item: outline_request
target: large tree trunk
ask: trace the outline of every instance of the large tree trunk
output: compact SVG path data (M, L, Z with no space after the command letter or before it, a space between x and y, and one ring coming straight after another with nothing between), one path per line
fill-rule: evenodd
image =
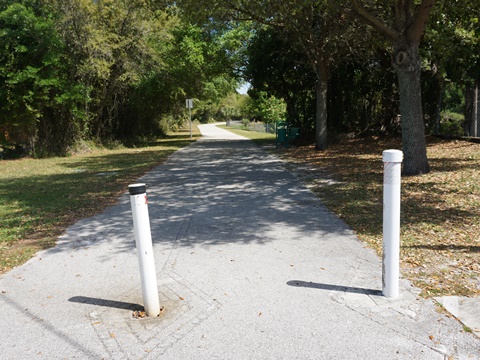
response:
M394 64L398 78L400 99L400 107L402 127L402 144L404 155L404 162L403 175L415 175L424 174L429 172L429 166L427 158L426 149L425 128L422 109L420 76L421 68L421 63L418 51L418 47L410 44L406 45L404 43L396 46L394 60Z
M317 80L315 87L316 95L316 125L315 129L316 145L316 150L325 150L327 147L327 105L328 83L328 68L327 64L323 61L323 57L319 56L320 60L319 58L316 68Z
M480 137L480 111L479 107L480 97L480 80L477 79L473 85L467 86L465 100L466 104L465 109L465 131L468 136L476 137Z
M422 0L420 4L414 0L405 1L399 0L391 3L394 15L394 27L389 26L381 19L375 16L372 9L363 6L360 0L351 0L357 15L361 17L365 22L376 29L394 44L395 51L394 60L394 66L396 70L399 83L400 101L400 107L402 119L402 137L404 157L404 175L417 175L429 172L429 167L426 155L425 127L423 119L420 78L421 63L418 51L418 47L425 29L425 25L432 10L435 0ZM368 2L375 5L377 2Z
M327 147L327 83L319 79L315 87L316 93L316 125L315 129L316 139L316 150L325 150Z

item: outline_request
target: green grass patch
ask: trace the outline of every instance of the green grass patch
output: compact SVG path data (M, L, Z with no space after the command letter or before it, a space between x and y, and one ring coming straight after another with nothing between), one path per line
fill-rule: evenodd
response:
M242 129L230 126L222 125L217 125L218 127L229 131L238 135L240 135L252 140L258 144L263 145L274 144L275 140L275 134L268 133L264 132L260 132Z
M99 213L106 207L115 203L121 193L126 191L127 186L155 166L162 163L171 153L190 143L189 129L170 135L166 138L135 148L103 149L69 157L59 157L44 159L25 159L0 161L0 273L27 261L36 251L50 247L55 244L55 239L70 225L80 219Z

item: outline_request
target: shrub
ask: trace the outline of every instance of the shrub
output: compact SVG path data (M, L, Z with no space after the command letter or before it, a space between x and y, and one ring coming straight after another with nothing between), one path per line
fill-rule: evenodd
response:
M464 136L464 130L462 125L464 121L464 115L450 111L446 111L441 114L440 128L440 132L442 135L457 136Z

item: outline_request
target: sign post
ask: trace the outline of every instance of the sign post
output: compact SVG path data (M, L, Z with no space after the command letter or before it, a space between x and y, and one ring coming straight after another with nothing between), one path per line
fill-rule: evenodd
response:
M191 110L193 107L193 99L187 99L186 102L186 106L189 110L189 114L190 130L190 139L192 139L192 125L191 114Z

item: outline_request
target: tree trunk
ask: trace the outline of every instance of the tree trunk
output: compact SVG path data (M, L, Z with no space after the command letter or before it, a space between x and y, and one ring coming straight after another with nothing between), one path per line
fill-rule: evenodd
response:
M315 130L316 146L316 150L325 150L327 147L327 105L328 83L328 69L327 65L323 62L323 57L320 56L316 67L317 81L315 86L316 96L316 113Z
M421 63L418 51L419 44L425 29L426 23L436 0L421 0L420 4L416 1L391 1L390 5L397 4L392 8L394 15L394 26L390 27L382 20L374 15L372 11L365 7L357 0L351 0L357 15L361 17L364 21L381 33L394 44L394 66L398 77L400 98L400 109L402 120L402 141L404 156L403 175L417 175L429 172L429 166L426 154L425 125L423 119L420 78Z
M429 166L426 153L425 127L423 117L421 97L421 86L420 82L421 62L418 52L418 47L410 44L406 46L404 43L396 46L394 58L394 66L398 77L400 100L400 108L402 128L402 144L404 155L404 162L403 175L415 175L424 174L429 172Z
M327 147L327 86L325 82L319 79L315 87L316 93L316 126L315 130L316 138L316 150L325 150Z
M434 134L437 135L440 133L441 110L442 109L443 89L440 88L437 94L436 105L435 121Z
M479 107L480 99L480 88L479 90L480 83L479 85L480 80L476 78L474 88L475 86L474 101L474 116L472 119L472 136L475 137L480 137L480 111Z
M479 89L480 81L476 80L473 85L468 85L466 90L465 103L466 101L465 112L465 131L468 136L476 137L480 137L480 115L479 102L480 98Z
M295 100L286 91L286 94L284 94L284 98L286 105L287 118L287 122L291 124L296 126L300 126L300 124L298 114L296 107Z

